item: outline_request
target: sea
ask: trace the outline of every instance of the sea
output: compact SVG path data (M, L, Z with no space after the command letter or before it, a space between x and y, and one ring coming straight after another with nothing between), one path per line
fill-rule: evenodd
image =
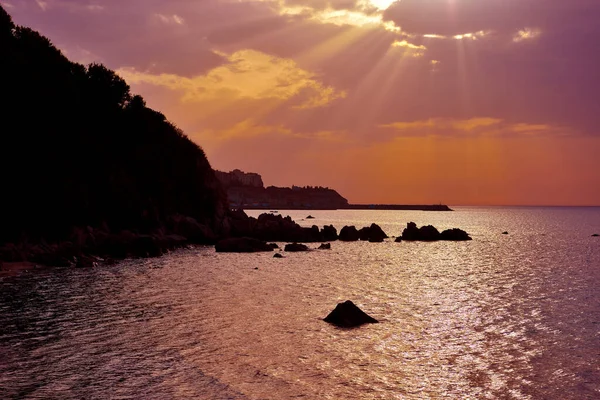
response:
M154 259L130 259L114 265L85 270L60 268L28 271L0 278L0 399L542 399L600 399L600 237L600 207L454 207L454 212L386 211L365 210L303 211L273 210L304 225L367 226L377 222L390 237L382 243L356 242L332 242L331 249L284 254L284 258L274 258L272 253L238 254L216 253L213 247L188 247ZM473 237L469 242L394 242L409 221L442 229L461 228ZM338 328L321 320L340 302L350 300L380 322L351 329ZM254 217L264 211L247 211Z

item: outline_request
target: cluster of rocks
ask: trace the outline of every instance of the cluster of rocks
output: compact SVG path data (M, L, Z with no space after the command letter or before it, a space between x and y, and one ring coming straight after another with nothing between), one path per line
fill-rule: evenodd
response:
M423 226L419 228L417 226L414 222L409 222L400 237L396 238L396 242L403 241L464 241L472 240L468 233L460 229L456 228L444 230L440 233L437 228L431 225Z
M156 257L174 249L191 244L214 245L217 252L267 252L278 248L277 244L267 242L289 242L283 250L287 252L307 251L311 249L303 243L322 243L318 249L331 249L330 241L358 241L381 242L389 236L376 224L358 229L354 226L344 226L338 235L337 229L332 225L322 226L302 227L289 217L267 213L262 214L257 218L249 217L242 209L229 213L215 232L208 224L203 224L191 217L178 215L170 217L162 226L151 231L141 232L126 230L115 232L110 230L105 224L97 228L74 228L68 240L57 243L48 243L43 240L31 245L25 241L19 244L6 244L0 247L0 260L9 261L30 261L51 266L67 266L90 267L102 262L131 257ZM407 240L431 241L436 240L472 240L467 233L459 229L451 229L440 232L433 226L418 227L412 221L396 241Z
M227 230L228 236L235 237L251 237L265 241L298 242L320 242L338 240L337 230L332 226L325 226L321 229L315 225L311 227L302 227L299 225L288 216L284 217L280 215L265 213L261 214L258 218L248 217L243 210L238 210L230 212L230 217L227 222Z
M388 237L382 229L378 225L373 223L368 227L364 227L359 230L357 230L355 226L345 226L340 230L339 240L344 241L357 241L359 240L373 242L383 242L384 239Z
M0 259L9 262L29 261L50 266L65 266L90 267L95 265L99 262L109 263L113 260L123 259L129 257L158 257L171 250L182 247L188 244L214 244L217 240L217 236L209 226L198 222L194 218L178 215L174 215L167 220L164 226L151 231L142 233L131 230L121 230L116 232L110 229L104 224L96 228L88 227L74 227L66 240L54 243L42 239L34 243L25 240L19 243L8 243L0 246Z

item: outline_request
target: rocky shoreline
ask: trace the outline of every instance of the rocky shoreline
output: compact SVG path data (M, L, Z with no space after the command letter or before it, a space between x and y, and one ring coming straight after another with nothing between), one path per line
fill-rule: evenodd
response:
M26 240L19 243L6 243L0 247L0 270L8 270L10 265L18 270L31 268L38 265L47 266L88 268L103 264L108 264L127 258L158 257L175 249L190 245L215 245L216 252L248 252L271 251L279 247L274 242L287 242L286 251L305 251L310 249L301 243L321 243L339 240L346 242L356 241L381 242L389 236L376 224L358 229L353 226L344 226L339 233L333 225L304 227L299 225L289 217L267 213L261 214L258 218L250 217L242 210L234 210L229 212L222 220L217 230L198 222L193 218L179 215L171 217L164 225L150 232L141 233L134 230L123 230L119 232L111 232L107 226L96 227L74 227L70 236L65 240L53 244L43 240L33 243ZM471 240L467 233L459 229L453 229L439 233L436 228L429 226L418 228L412 221L395 241L408 240ZM329 249L331 244L321 245L321 249Z

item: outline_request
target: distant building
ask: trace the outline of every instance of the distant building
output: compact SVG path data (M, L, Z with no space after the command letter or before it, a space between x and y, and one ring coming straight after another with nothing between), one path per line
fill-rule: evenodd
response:
M256 173L246 173L238 169L229 172L215 171L217 177L223 186L227 187L236 186L249 186L254 187L263 188L264 186L262 179L260 175Z

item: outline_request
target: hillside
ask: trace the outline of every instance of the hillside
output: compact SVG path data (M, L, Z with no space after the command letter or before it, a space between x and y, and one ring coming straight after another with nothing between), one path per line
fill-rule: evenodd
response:
M55 241L68 237L76 226L101 226L112 233L125 229L147 232L160 227L172 215L181 214L195 218L199 222L216 229L227 208L225 195L202 149L190 140L162 114L147 107L142 97L133 95L126 82L105 66L97 64L86 66L69 61L47 38L28 28L14 25L8 13L0 6L0 99L2 106L0 124L0 167L3 172L2 207L0 211L0 243L44 240Z
M270 186L265 188L261 176L255 173L248 173L238 170L227 172L217 171L217 176L227 193L230 208L259 209L339 209L348 207L348 201L333 189L321 187L280 187Z

